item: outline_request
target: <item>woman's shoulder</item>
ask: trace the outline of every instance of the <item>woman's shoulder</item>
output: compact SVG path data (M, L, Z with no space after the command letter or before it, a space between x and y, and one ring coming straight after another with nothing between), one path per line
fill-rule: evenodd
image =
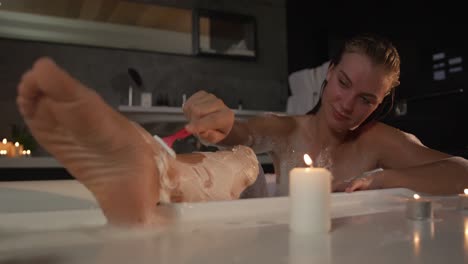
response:
M365 142L372 144L378 144L380 145L384 143L397 144L412 143L421 144L421 142L416 136L412 134L389 125L381 122L371 122L362 127L359 132L359 137Z

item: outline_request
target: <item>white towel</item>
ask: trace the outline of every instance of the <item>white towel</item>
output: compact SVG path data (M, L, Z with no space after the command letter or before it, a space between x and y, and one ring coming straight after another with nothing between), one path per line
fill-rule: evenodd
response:
M307 113L309 111L316 105L320 98L321 86L324 79L325 79L329 64L329 60L321 65L315 68L309 68L297 71L290 74L289 78L289 84L292 94L288 99L286 112L290 115L299 115Z

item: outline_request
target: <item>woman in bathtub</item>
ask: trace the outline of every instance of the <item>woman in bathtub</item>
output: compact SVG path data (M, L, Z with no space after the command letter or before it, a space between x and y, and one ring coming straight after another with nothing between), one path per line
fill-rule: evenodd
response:
M107 105L97 93L75 80L48 58L42 58L35 63L32 69L24 74L18 86L17 104L22 115L31 132L38 142L64 166L72 175L92 192L109 222L115 225L129 225L148 226L160 224L166 220L156 210L157 202L194 202L212 200L226 200L237 199L243 190L255 181L259 172L259 166L254 152L249 147L239 146L227 151L178 155L175 159L141 127L131 122Z
M334 176L333 190L351 192L356 190L399 187L408 188L418 192L433 194L453 194L462 192L468 185L468 161L460 157L454 157L426 147L414 136L374 120L381 113L385 101L393 103L394 89L399 85L400 59L396 48L389 42L376 36L362 35L348 40L337 55L331 61L322 89L322 96L320 102L308 115L298 116L281 116L271 115L253 118L245 122L235 122L233 113L222 101L211 94L201 91L189 98L184 107L184 112L190 121L186 128L205 142L226 146L242 144L251 147L257 153L268 152L272 158L278 177L279 195L288 195L288 173L293 167L304 166L303 156L306 152L312 157L316 166L329 168Z

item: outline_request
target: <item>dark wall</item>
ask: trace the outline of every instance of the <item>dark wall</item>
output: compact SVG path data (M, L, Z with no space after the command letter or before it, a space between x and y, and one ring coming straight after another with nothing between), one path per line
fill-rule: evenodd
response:
M50 56L74 76L86 84L96 89L108 103L115 107L126 100L127 95L125 91L128 86L127 69L131 66L139 71L148 90L153 92L153 98L164 95L168 97L169 105L180 106L182 102L182 94L190 95L200 89L204 89L214 93L224 100L229 107L237 108L238 101L242 100L244 110L253 110L284 111L287 97L286 13L284 0L228 1L162 1L155 0L143 2L154 3L161 3L184 8L201 8L255 16L257 26L258 60L250 61L177 55L114 49L45 43L8 39L0 39L0 136L8 136L10 132L10 124L23 124L15 105L16 87L22 73L26 71L39 56Z
M440 3L436 6L428 3L412 6L407 3L378 3L361 5L355 1L334 6L330 6L324 3L312 3L296 1L287 1L288 50L289 56L288 71L289 73L305 68L313 68L328 60L330 56L342 43L344 39L358 33L371 32L382 35L392 40L398 49L402 60L400 80L401 84L396 91L396 102L407 101L407 114L400 117L391 112L383 121L418 136L426 146L457 155L468 157L468 102L467 51L468 43L465 26L463 8L448 2ZM443 60L448 66L448 59L460 55L464 60L461 65L463 72L449 73L446 66L447 79L438 81L433 80L433 67L432 54L445 51L447 58Z
M325 5L324 1L314 1L313 4L308 1L293 1L289 0L286 7L287 11L288 63L288 72L291 73L301 69L315 67L328 60L328 30L323 12Z

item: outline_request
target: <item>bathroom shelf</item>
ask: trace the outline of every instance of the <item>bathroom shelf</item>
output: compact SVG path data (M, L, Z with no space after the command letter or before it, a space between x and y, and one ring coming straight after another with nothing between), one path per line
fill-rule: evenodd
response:
M118 110L128 118L138 123L143 124L159 122L174 123L186 122L187 120L183 113L182 108L180 107L156 106L152 107L130 106L124 106L120 105L122 106L118 106ZM241 120L269 113L283 115L286 113L276 112L261 111L251 110L239 110L231 109L234 111L236 119Z
M0 158L0 169L11 168L17 169L40 168L63 168L63 166L55 159L51 157L21 157L16 158Z

